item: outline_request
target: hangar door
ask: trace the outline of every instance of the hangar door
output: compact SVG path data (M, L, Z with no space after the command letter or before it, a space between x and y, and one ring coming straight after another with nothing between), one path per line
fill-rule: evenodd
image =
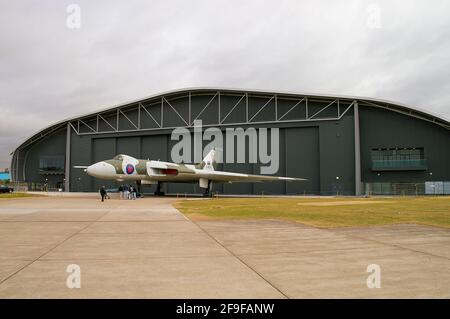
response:
M286 161L286 176L295 177L300 177L308 179L308 181L298 182L292 182L286 183L286 194L320 194L320 162L319 139L319 127L305 127L303 128L286 128L285 155Z

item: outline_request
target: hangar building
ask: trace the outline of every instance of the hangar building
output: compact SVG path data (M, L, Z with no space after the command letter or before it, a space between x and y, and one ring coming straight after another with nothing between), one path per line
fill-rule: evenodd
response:
M88 165L123 153L141 159L158 159L162 161L171 161L171 148L177 141L170 139L173 129L179 127L193 129L194 120L202 120L203 128L216 127L222 130L229 128L279 128L279 169L276 175L308 178L307 182L238 183L214 185L213 191L226 194L315 194L328 195L395 194L450 193L450 124L448 120L411 107L383 100L348 96L335 96L211 88L195 88L167 92L61 121L43 129L26 140L14 150L10 170L13 182L34 189L46 188L77 192L96 191L102 185L112 188L117 186L117 182L97 180L88 176L81 170L72 166ZM227 171L258 174L261 163L247 163L222 163L219 168ZM198 193L202 191L197 184L164 184L165 193ZM155 185L144 186L144 192L153 192Z

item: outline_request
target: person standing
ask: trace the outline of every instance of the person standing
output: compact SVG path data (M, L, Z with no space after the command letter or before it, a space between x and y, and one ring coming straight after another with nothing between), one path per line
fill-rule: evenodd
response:
M124 194L122 193L124 193L123 190L123 185L120 185L118 189L120 195L120 199L123 199Z
M104 200L107 195L107 193L104 186L102 186L100 190L101 200L103 203L104 201Z
M135 187L133 187L133 191L132 196L133 200L136 200L137 196L137 188Z
M126 185L123 185L123 193L124 199L128 199L129 194L129 190L128 185L124 184Z
M133 198L134 194L134 187L132 186L130 186L130 190L129 199L131 200L135 198Z

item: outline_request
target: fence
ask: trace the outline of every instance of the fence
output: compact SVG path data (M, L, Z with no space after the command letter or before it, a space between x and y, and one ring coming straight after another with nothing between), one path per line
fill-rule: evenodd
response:
M450 195L450 182L446 181L439 181L435 182L426 182L425 185L425 194L432 195Z
M368 196L375 195L395 195L408 196L431 195L450 195L450 181L433 181L435 182L413 183L362 183L363 188L363 193ZM36 183L17 182L8 184L13 187L15 192L38 191L44 191L57 192L64 191L64 189L41 183ZM353 190L347 190L339 188L334 188L328 191L316 192L305 191L291 192L285 195L291 195L315 196L319 195L326 196L350 196L354 195ZM271 195L281 195L278 193L273 193L269 191L262 191L262 192L254 195L270 196ZM114 190L110 189L111 193Z
M435 182L413 183L391 183L363 183L364 190L366 195L400 195L407 196L430 195L450 195L450 182Z
M15 192L39 191L48 191L52 192L63 191L65 190L63 188L59 188L54 185L50 185L43 183L37 183L17 182L13 182L8 184L9 186L13 188Z

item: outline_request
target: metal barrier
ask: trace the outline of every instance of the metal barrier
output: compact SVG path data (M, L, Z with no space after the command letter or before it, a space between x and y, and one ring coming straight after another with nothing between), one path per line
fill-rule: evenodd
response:
M450 182L435 182L413 183L388 183L363 183L365 195L399 195L408 196L431 195L450 195Z
M450 182L448 181L436 181L432 182L426 182L425 185L425 194L432 195L450 195Z
M15 192L39 191L57 192L61 192L65 190L62 188L55 187L55 185L50 185L43 183L37 183L17 182L11 182L13 183L8 183L7 185L13 188Z

